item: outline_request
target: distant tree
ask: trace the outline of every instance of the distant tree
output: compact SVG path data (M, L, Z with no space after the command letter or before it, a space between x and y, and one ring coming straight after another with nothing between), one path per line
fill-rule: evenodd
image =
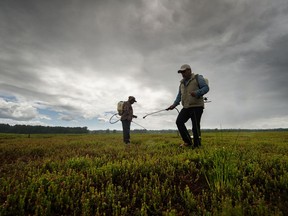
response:
M41 126L21 125L17 125L11 126L7 124L0 124L0 133L9 133L28 134L37 134L35 133L42 134L47 134L51 133L58 134L56 133L69 134L79 134L88 133L89 131L87 127L57 127Z

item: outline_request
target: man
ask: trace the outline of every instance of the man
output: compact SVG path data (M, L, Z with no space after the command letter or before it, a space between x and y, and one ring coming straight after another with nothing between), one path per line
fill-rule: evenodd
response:
M125 101L123 105L123 113L120 120L121 120L122 124L123 132L123 140L125 144L130 144L130 126L133 118L137 118L137 116L133 115L133 111L132 104L135 102L137 102L134 96L129 96L128 99L128 101Z
M200 75L196 75L192 72L191 67L187 64L183 64L178 72L182 75L183 79L180 81L180 85L178 94L175 101L171 106L166 109L171 110L175 108L181 101L183 107L178 116L176 122L177 127L184 143L180 146L189 146L193 148L200 147L201 145L201 139L200 122L204 107L204 101L202 96L209 91L209 87L206 83L204 78ZM192 140L190 135L185 125L185 124L190 118L192 122L193 141L192 145Z

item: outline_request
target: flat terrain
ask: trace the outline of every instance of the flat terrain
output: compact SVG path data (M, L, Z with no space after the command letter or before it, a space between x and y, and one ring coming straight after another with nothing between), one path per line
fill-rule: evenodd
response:
M288 132L229 132L218 131L202 133L203 146L198 149L178 148L181 141L177 134L131 134L132 142L129 146L122 144L122 134L50 135L30 135L0 134L0 153L1 157L0 172L0 215L132 215L285 215L288 211Z

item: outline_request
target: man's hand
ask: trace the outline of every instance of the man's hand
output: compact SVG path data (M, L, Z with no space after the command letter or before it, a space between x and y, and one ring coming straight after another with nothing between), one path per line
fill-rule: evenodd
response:
M194 92L192 92L189 94L193 97L196 97L196 95L197 97L196 92L192 91Z
M133 115L133 118L137 118L137 116L135 115Z
M172 105L170 106L165 110L172 110L177 106L174 105Z

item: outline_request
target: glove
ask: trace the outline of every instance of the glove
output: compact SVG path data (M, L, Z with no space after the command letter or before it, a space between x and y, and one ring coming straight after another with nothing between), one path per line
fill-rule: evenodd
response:
M137 116L135 115L133 115L133 118L137 118Z

